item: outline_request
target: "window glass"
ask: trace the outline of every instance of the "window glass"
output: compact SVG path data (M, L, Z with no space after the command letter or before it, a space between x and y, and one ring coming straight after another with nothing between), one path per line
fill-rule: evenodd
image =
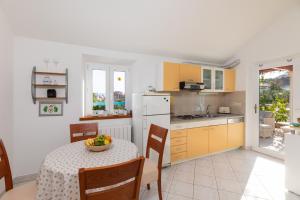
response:
M114 109L117 110L124 110L125 108L125 90L126 86L125 81L125 72L119 71L114 71L113 74L113 93Z
M106 71L104 70L93 70L92 73L93 82L92 83L93 91L93 110L106 110L106 97L107 99L106 92Z
M211 85L212 77L212 70L208 69L203 69L203 81L205 85L205 89L212 89L212 83Z
M216 70L215 73L215 89L220 90L224 89L223 88L223 71Z

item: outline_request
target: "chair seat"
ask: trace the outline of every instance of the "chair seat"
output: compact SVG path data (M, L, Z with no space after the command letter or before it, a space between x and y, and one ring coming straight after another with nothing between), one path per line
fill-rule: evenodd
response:
M24 184L17 187L15 187L11 190L10 190L3 195L0 200L35 200L36 198L36 194L37 190L36 181L32 181Z
M146 185L147 184L158 180L158 171L157 164L154 162L147 158L145 160L143 172L141 184L144 185Z

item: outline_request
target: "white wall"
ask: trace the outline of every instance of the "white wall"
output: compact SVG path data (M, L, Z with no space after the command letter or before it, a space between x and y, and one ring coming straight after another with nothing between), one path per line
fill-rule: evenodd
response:
M1 93L0 104L0 138L2 138L4 142L10 158L12 161L12 136L13 132L12 127L13 127L12 118L12 88L13 90L12 72L13 40L13 35L8 24L0 4L0 89ZM3 190L3 181L1 181L0 186L0 194Z
M92 48L38 40L20 37L15 37L14 44L14 126L14 176L19 176L33 173L37 173L40 166L47 153L64 144L69 143L69 131L68 124L77 122L82 113L82 81L84 77L83 63L83 55L90 55L127 60L133 61L128 66L130 67L131 83L133 92L142 92L150 85L156 86L158 69L162 61L180 61L180 60L162 57L112 51ZM46 58L56 59L67 65L69 69L69 103L64 106L64 116L60 117L38 117L38 104L34 105L32 101L30 88L32 67L36 65L39 67L45 65L43 61Z
M285 57L293 57L294 71L294 87L299 89L300 85L300 62L300 5L295 7L271 25L261 32L244 46L236 55L235 58L241 59L241 63L238 68L241 76L243 74L245 75L238 77L237 83L238 87L244 87L246 90L246 99L247 103L246 114L247 125L246 129L247 135L247 145L251 146L254 142L257 136L255 132L258 132L258 124L257 115L255 115L253 107L258 98L258 94L257 67L259 62L267 66L271 63L278 62L282 62L286 60ZM294 91L294 118L300 117L300 90L296 89ZM246 79L244 78L246 74Z

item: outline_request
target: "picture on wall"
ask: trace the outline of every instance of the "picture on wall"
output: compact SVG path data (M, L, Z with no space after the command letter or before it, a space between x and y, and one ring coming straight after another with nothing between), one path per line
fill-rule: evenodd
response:
M50 102L46 101L44 102L40 102L39 105L39 116L62 116L63 114L63 103L61 102Z

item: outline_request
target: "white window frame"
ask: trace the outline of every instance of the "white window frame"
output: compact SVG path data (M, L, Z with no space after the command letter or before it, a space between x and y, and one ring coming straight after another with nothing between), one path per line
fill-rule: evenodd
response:
M115 113L113 101L114 101L113 88L114 90L114 71L120 71L125 72L125 107L128 111L129 99L129 71L128 67L124 66L115 65L107 64L92 63L88 63L86 66L85 75L85 106L85 115L92 115L93 111L92 106L93 108L92 95L93 86L92 79L92 71L95 70L102 70L106 71L106 112L110 114L114 114Z

